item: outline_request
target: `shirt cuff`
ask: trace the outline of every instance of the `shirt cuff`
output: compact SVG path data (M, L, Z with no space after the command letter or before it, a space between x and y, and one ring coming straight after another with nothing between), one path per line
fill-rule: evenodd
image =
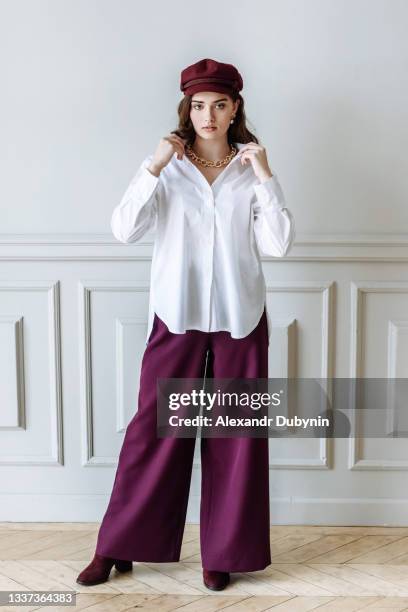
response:
M272 174L274 175L265 181L254 185L254 190L259 203L262 208L274 209L278 210L285 207L284 197L278 180L276 174Z

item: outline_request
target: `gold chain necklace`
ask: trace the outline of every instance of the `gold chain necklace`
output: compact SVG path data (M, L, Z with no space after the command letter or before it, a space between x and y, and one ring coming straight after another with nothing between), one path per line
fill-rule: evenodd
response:
M224 159L215 161L207 160L198 156L193 150L190 144L186 144L186 152L188 156L198 163L206 167L221 167L227 165L235 155L237 153L237 149L233 146L231 146L231 152Z

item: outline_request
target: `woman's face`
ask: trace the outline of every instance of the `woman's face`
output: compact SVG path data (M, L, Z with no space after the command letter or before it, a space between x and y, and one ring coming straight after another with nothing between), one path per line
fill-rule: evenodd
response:
M190 110L190 117L196 133L201 137L205 139L217 139L221 136L227 133L232 118L235 114L239 104L239 99L234 103L232 99L227 93L213 92L199 92L192 95ZM205 129L207 125L215 129Z

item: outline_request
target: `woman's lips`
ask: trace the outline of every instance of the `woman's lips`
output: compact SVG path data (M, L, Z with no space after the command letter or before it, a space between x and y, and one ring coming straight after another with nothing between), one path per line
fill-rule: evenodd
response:
M214 126L205 127L204 125L203 129L207 131L213 131L217 128Z

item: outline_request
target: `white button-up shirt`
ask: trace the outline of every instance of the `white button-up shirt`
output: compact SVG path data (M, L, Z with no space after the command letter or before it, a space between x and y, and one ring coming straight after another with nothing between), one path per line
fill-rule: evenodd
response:
M147 169L153 158L152 154L145 158L112 215L111 226L114 236L123 243L137 242L150 228L154 231L155 237L152 260L149 308L146 345L150 337L155 312L162 319L172 333L181 334L190 329L211 332L225 330L234 338L244 338L255 328L266 306L266 287L259 254L282 257L287 254L293 243L295 235L294 217L286 206L283 192L274 170L272 177L261 183L255 174L251 162L240 164L240 150L246 145L236 142L238 153L221 172L211 184L185 154L180 161L175 154L157 177ZM268 335L270 339L271 322L267 311Z

